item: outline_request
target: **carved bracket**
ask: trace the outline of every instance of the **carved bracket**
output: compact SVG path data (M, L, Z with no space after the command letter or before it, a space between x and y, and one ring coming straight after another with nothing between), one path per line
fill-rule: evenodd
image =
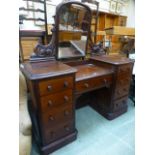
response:
M44 45L39 41L35 48L34 47L34 52L31 56L31 60L36 60L34 59L40 58L53 57L55 60L55 49L56 51L55 47L56 49L55 44L55 32L56 30L54 25L51 31L52 31L52 37L50 43L46 45Z

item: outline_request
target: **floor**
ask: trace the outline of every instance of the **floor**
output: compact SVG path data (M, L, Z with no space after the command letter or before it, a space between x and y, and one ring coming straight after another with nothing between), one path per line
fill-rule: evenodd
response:
M119 117L111 121L108 120L103 117L91 108L92 107L87 106L80 109L76 111L76 126L78 131L78 135L77 140L54 152L49 155L134 155L135 153L135 143L134 139L135 135L134 136L135 122L135 108L131 100L128 100L128 112L127 112ZM34 144L33 146L31 155L39 155L38 151L37 153L37 148Z

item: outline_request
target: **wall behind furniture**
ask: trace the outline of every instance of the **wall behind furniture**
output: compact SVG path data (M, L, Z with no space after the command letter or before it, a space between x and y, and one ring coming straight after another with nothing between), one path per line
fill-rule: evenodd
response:
M127 27L135 27L135 0L129 0L125 8L125 14L128 18L127 19Z
M111 3L111 1L116 1L114 2L118 1L122 3L123 5L122 4L122 9L121 14L126 16L128 17L127 20L127 27L135 27L135 0L98 0L96 1L100 2L100 6L99 9L100 11L109 12L109 8ZM41 29L41 28L35 25L33 21L24 21L24 23L21 27L21 29L26 29L30 30ZM50 18L54 15L55 10L53 8L54 7L59 4L59 3L63 1L61 0L51 0L51 2L47 2L48 4L52 4L52 8L51 8L53 11L52 10L53 15L50 15L49 14L48 22ZM23 0L20 0L20 2L21 2L19 7L21 7L27 4L24 4ZM71 0L73 1L77 1L81 2L81 0ZM92 9L94 8L93 5L90 5ZM51 18L51 22L48 23L50 23L54 20L52 19ZM50 7L50 5L48 6ZM51 10L50 13L51 14Z

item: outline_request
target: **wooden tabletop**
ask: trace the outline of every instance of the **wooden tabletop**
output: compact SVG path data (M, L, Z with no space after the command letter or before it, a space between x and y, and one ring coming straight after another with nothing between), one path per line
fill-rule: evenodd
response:
M113 73L113 70L108 68L104 68L99 66L97 66L93 64L84 64L86 65L81 65L75 66L73 67L77 69L76 76L76 81L79 81L87 79L96 77L104 75L108 75Z
M132 62L133 64L134 61L128 58L118 55L104 55L100 56L94 56L89 59L94 60L95 60L108 63L110 64L117 65L127 64Z
M44 62L34 62L36 63L27 62L20 65L20 67L22 71L28 79L32 80L36 80L44 78L54 77L55 76L64 75L72 73L75 73L77 70L74 68L60 62L56 61L48 61Z

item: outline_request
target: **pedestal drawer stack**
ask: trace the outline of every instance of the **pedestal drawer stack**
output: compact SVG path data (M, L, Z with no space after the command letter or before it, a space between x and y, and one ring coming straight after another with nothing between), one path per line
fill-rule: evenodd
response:
M57 149L71 142L77 138L77 131L75 127L75 101L74 97L75 85L75 74L77 70L71 67L60 62L54 61L45 61L41 62L27 62L21 65L20 67L26 78L31 98L30 106L30 111L32 122L34 139L37 143L40 151L42 155L47 155L51 153Z
M113 94L114 92L113 99L113 110L114 112L118 112L120 110L124 108L124 110L127 110L127 102L128 96L130 85L132 70L133 64L124 64L126 65L122 65L116 66L115 71L116 71L115 78L114 90Z
M74 119L73 90L74 87L73 76L60 76L62 77L52 78L47 80L39 81L38 84L38 91L40 99L39 98L40 104L40 125L42 129L42 134L43 144L47 144L65 136L70 133L71 133L75 130Z

